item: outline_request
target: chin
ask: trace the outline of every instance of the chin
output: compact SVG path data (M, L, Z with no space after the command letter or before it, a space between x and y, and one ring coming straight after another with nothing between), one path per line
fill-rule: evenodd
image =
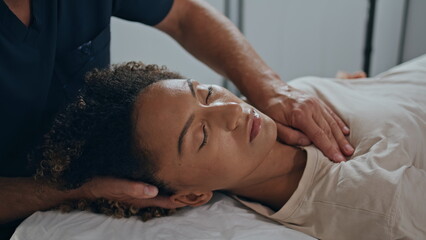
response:
M271 138L274 141L276 141L277 137L277 125L275 121L268 116L262 113L261 112L264 124L265 135L267 135L267 139Z
M277 140L277 126L275 122L273 121L272 120L271 126L271 130L270 130L271 132L269 137L268 140L270 140L271 144L271 146L274 145L274 144Z
M266 154L272 149L275 144L277 140L277 126L275 122L270 118L266 118L268 119L262 119L264 120L263 131L262 136L257 136L262 138L258 139L262 146L262 148L264 152L264 154Z

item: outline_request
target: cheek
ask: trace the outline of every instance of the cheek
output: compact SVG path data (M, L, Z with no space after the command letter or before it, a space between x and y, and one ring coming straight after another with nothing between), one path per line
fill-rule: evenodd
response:
M205 165L210 174L218 175L222 175L228 171L228 169L235 167L235 163L237 159L242 159L241 149L242 149L234 139L229 136L229 133L224 133L219 136L215 142L212 142L211 147L205 154L206 158L205 160L207 161Z
M252 153L256 152L247 144L240 139L227 136L229 137L224 137L219 141L215 150L217 163L212 166L214 168L223 175L228 174L226 175L235 174L241 168L249 167L251 162L252 162L259 157L255 154Z
M230 160L233 158L238 157L245 153L247 149L243 149L247 147L244 143L241 138L237 138L239 133L223 132L217 138L216 144L215 142L214 144L216 145L215 150L214 150L217 156L221 158L228 158L226 159ZM236 136L233 135L235 134Z

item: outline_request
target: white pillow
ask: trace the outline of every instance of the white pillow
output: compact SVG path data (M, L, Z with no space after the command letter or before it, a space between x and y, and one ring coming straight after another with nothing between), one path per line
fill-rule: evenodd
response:
M143 222L135 217L127 219L115 219L104 215L78 211L64 214L57 211L36 212L24 221L17 229L11 239L16 240L56 240L101 239L105 240L112 239L140 240L163 239L185 240L190 239L242 239L246 240L271 239L305 240L314 238L281 225L252 212L233 199L218 192L208 204L195 208L185 208L171 216L158 218Z

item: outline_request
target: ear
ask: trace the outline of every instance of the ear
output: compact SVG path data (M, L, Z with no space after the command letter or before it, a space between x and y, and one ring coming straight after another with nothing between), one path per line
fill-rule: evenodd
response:
M206 203L212 198L213 194L214 193L210 191L208 192L179 192L171 196L170 199L172 202L176 202L181 204L185 204L187 206L193 206L193 207L202 205Z

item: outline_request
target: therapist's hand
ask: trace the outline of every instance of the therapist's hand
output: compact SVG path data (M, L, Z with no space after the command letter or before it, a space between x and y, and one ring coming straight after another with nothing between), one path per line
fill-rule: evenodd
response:
M168 197L162 196L157 196L159 190L154 186L143 183L123 179L119 179L106 177L101 178L95 178L85 184L80 188L82 196L78 197L91 199L104 198L116 201L125 202L140 208L149 207L159 207L172 209L185 206L186 205L173 202Z
M344 71L338 71L336 74L336 78L343 79L352 79L367 78L367 74L363 71L358 71L353 73L349 73Z
M328 158L335 162L340 162L345 161L344 155L350 156L354 150L344 136L349 134L350 130L340 118L324 103L319 98L310 95L294 88L280 80L263 89L262 96L256 105L260 110L276 121L278 133L278 138L286 144L307 146L312 143L316 145Z

